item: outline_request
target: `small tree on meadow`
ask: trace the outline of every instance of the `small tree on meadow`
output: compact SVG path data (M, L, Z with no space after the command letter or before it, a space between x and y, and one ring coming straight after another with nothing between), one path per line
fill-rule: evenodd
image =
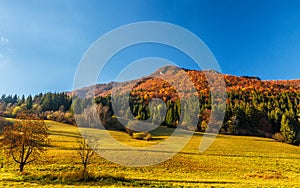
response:
M89 163L90 165L91 160L93 157L95 153L95 151L96 141L89 140L84 138L83 138L78 141L77 148L76 147L77 152L80 157L81 163L83 167L82 174L82 178L85 180L89 179L88 178L88 168L87 170Z
M46 150L45 146L49 145L48 133L48 129L42 120L37 119L36 117L28 116L23 114L23 115L18 116L17 120L11 125L5 127L3 133L2 147L4 152L6 156L11 157L13 161L19 164L19 171L23 173L24 166L36 160L40 159L43 154L44 154Z

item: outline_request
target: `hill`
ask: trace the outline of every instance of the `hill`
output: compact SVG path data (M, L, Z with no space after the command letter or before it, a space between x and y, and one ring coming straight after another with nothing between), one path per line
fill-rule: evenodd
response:
M78 143L80 136L77 127L50 121L46 121L49 127L50 139L52 141L44 160L31 163L27 165L24 174L16 173L17 166L10 162L6 163L3 168L0 168L0 187L71 187L75 186L86 187L94 186L109 187L247 187L297 187L300 183L299 168L300 170L300 152L299 147L277 142L271 139L252 137L224 135L220 134L216 139L211 147L203 153L199 153L198 148L202 138L202 133L195 133L185 148L173 157L162 163L153 166L145 167L127 167L113 163L104 159L98 155L92 160L89 166L89 170L94 178L87 182L77 180L81 168L80 159L74 149ZM160 133L173 132L162 126L160 131L153 132L153 141L148 142L132 139L124 132L108 131L112 136L124 144L144 146L151 144L155 144L161 140L168 138L168 135L162 135ZM2 158L0 153L0 163Z
M98 105L97 109L102 121L107 128L115 127L123 128L111 117L116 116L123 118L128 118L131 111L135 119L142 120L152 118L152 123L158 121L154 115L163 113L159 109L155 108L152 115L149 103L154 98L160 98L165 104L168 110L161 124L170 127L177 127L180 123L181 109L186 107L181 105L181 98L187 99L194 95L198 97L199 102L199 106L195 106L196 103L187 104L193 109L199 109L199 112L188 112L198 114L196 118L198 118L197 131L205 131L208 125L212 109L221 110L225 109L225 115L222 127L220 132L230 134L272 137L280 141L296 145L300 144L300 80L284 81L263 81L259 77L247 76L234 76L220 73L210 70L201 71L184 69L173 66L167 66L159 69L148 76L135 80L118 83L112 82L108 84L100 84L96 86L94 91L89 87L72 92L73 96L79 93L84 96L95 98ZM219 101L222 96L218 91L225 91L222 82L226 84L226 103ZM211 88L218 94L214 96L216 104L211 105ZM191 129L191 124L196 121L190 119L189 122L180 125L187 129ZM112 94L118 105L118 109L112 109ZM209 81L205 78L210 77ZM129 99L125 98L129 95Z
M66 123L75 124L74 114L83 115L88 112L85 106L95 101L97 105L97 112L104 126L108 129L123 130L129 119L146 120L150 123L155 123L173 128L179 125L185 129L193 129L196 125L196 131L202 132L206 130L209 124L217 124L216 117L211 117L212 110L226 113L219 132L228 134L262 136L276 139L280 141L296 145L300 145L300 80L284 81L264 81L254 76L235 76L224 74L211 70L200 71L184 69L173 66L167 66L159 69L153 73L140 79L123 82L113 82L106 84L97 84L93 92L93 86L84 88L68 93L53 93L39 94L35 96L22 97L15 95L2 95L0 99L0 116L11 117L16 117L21 113L33 113L46 120L53 120ZM112 108L113 101L118 108ZM194 101L188 102L184 99L193 99ZM216 91L213 97L211 90ZM212 104L212 97L216 102ZM227 99L223 103L222 97ZM190 114L194 115L190 117L186 117ZM183 122L184 116L187 121ZM123 124L119 123L122 118ZM155 98L160 100L151 100Z

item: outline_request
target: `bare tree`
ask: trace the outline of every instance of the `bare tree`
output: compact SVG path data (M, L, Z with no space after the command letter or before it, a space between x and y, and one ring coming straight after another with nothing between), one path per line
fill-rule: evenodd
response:
M87 168L91 161L95 153L96 152L94 152L96 144L96 140L89 139L83 138L78 141L78 143L77 148L76 148L81 160L81 164L83 165L82 178L85 180L87 180L88 176L88 172Z
M21 114L13 124L4 128L3 135L2 148L4 149L4 153L9 157L11 157L15 162L19 164L19 169L22 173L25 165L39 159L44 154L46 150L45 146L49 145L48 133L48 129L44 122L45 121L40 120L35 117L27 115Z

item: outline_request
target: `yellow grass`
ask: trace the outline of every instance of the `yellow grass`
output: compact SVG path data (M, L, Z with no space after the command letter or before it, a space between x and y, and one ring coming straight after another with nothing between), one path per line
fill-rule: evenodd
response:
M90 174L96 178L93 181L83 182L76 179L81 169L80 159L74 149L80 136L78 129L76 127L51 121L45 121L49 126L50 137L52 142L46 155L42 160L25 166L25 173L21 174L17 172L17 166L11 161L6 161L4 168L0 169L0 187L10 186L19 187L27 186L30 187L38 187L42 186L47 187L69 187L78 186L82 187L95 186L118 187L130 186L131 187L146 187L150 186L155 187L185 186L198 187L300 187L300 147L290 145L273 141L274 140L265 138L219 135L213 144L204 153L199 153L198 149L203 135L197 132L192 138L187 146L180 152L170 159L160 164L147 167L127 167L115 164L100 157L96 156L89 167ZM145 141L132 139L125 133L121 132L109 131L112 136L125 144L132 146L145 146L154 145L166 138L174 130L165 128L160 128L160 130L154 132L152 141Z

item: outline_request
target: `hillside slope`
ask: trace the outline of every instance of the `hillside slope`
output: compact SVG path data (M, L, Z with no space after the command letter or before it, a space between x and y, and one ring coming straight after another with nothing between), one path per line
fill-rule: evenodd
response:
M136 119L141 120L151 119L152 123L159 121L162 107L156 106L152 114L149 104L152 99L157 98L161 99L166 105L167 111L161 125L172 127L182 126L187 129L193 129L192 126L197 122L197 131L205 131L209 124L215 124L219 120L211 116L212 109L223 111L225 110L225 115L221 131L222 133L244 135L253 135L258 136L273 137L280 141L286 142L292 144L300 144L300 80L284 81L263 81L257 77L243 76L242 77L223 74L211 70L202 71L183 69L173 66L167 66L159 69L148 76L135 80L125 82L104 84L97 85L95 91L92 91L92 87L85 88L72 92L73 95L79 94L88 97L96 98L99 114L107 128L112 126L119 127L123 126L115 126L118 122L112 121L114 115L125 118L129 118L131 112ZM184 114L197 114L181 124L183 118L181 109L187 108L186 104L192 110ZM189 99L194 96L198 96L199 105L195 102L187 102L184 107L180 99ZM114 100L117 101L118 109L112 109L112 94ZM215 91L214 98L215 103L212 104L211 90ZM222 96L226 98L226 103L222 101ZM223 96L225 88L226 84L226 96ZM129 99L125 98L129 95Z
M201 133L196 133L191 139L184 149L173 157L162 163L153 166L143 167L128 167L110 162L99 155L95 155L89 166L89 171L94 178L89 181L78 181L78 176L82 168L78 154L74 149L77 145L80 138L81 138L77 127L46 120L49 129L51 144L46 155L47 160L33 162L27 165L24 174L16 173L16 167L13 163L5 164L4 168L0 168L0 187L71 187L75 186L86 187L178 187L281 187L298 187L300 183L300 148L283 143L279 143L267 138L247 137L224 135L220 134L215 140L211 147L203 153L199 153L199 144L203 138ZM109 131L112 136L124 144L133 145L144 146L164 140L168 136L158 134L169 131L163 130L152 134L155 139L150 143L143 141L132 139L123 132ZM0 163L2 158L0 153Z

